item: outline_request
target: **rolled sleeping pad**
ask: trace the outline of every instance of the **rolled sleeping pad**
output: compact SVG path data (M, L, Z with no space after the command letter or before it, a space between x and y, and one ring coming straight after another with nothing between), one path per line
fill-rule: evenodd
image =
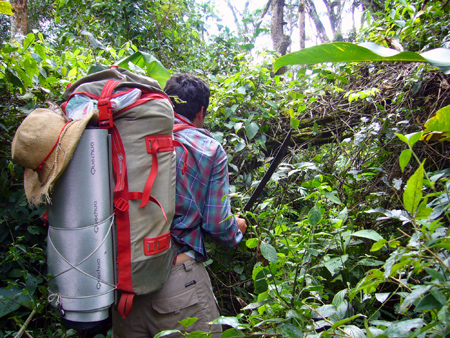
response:
M66 327L78 329L88 329L109 318L109 309L114 300L114 274L112 228L113 220L111 202L109 159L108 130L95 128L85 130L67 168L55 184L47 210L49 227L47 241L48 272L52 277L49 283L49 301L59 312Z

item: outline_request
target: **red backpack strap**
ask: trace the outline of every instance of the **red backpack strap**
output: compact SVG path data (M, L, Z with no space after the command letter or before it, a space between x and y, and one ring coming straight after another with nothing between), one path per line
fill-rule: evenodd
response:
M195 129L196 127L191 123L186 120L176 113L174 113L176 118L184 122L175 124L173 128L173 132L175 133L182 130L189 129ZM184 161L182 169L182 174L184 175L187 169L187 166L188 152L185 146L180 142L174 139L173 144L176 146L182 146L185 152Z
M120 300L118 306L118 312L122 318L126 319L129 314L131 313L132 309L133 299L135 295L134 293L129 293L123 292L120 297Z
M120 134L116 126L114 124L110 131L112 143L112 159L116 185L114 191L117 192L123 190L125 186L125 182L127 178L126 173L126 156L124 147L121 138Z
M103 129L108 129L113 127L113 115L111 107L111 100L113 92L115 88L121 81L116 81L110 80L106 82L106 83L102 91L98 100L98 104L97 104L99 112L99 127Z
M197 127L189 125L182 123L177 123L179 124L175 124L173 128L173 132L175 133L182 130L189 129L194 129Z
M114 193L113 199L115 210L114 210L116 219L117 229L117 243L118 255L117 259L118 269L118 288L124 291L124 292L133 293L131 273L131 250L130 243L131 239L130 226L128 195L128 181L125 180L123 189ZM123 170L126 176L126 166Z
M143 198L143 193L141 192L129 192L128 197L129 195L129 200L142 200ZM162 205L161 204L155 197L151 196L150 195L149 200L154 203L160 207L166 222L168 221L167 217Z
M184 125L185 124L189 126L191 126L191 128L196 128L191 122L182 116L181 117L178 113L174 112L174 117L175 117L181 121L182 121ZM187 128L182 128L185 129Z

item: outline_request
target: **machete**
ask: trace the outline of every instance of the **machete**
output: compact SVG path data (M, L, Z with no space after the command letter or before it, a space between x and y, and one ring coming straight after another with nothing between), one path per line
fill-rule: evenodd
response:
M292 132L292 128L288 133L286 137L276 155L260 183L259 184L246 204L243 210L246 211L250 211L259 196L267 183L271 177L281 160L284 156L286 152L290 139L291 134Z

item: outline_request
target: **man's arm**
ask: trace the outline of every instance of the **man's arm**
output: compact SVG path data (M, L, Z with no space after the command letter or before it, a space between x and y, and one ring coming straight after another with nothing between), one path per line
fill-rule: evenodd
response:
M216 242L220 244L227 249L237 245L242 239L247 227L245 220L235 217L231 217L231 210L229 198L224 196L229 195L228 161L225 153L222 147L218 147L214 161L207 190L207 197L203 213L203 222L202 229Z

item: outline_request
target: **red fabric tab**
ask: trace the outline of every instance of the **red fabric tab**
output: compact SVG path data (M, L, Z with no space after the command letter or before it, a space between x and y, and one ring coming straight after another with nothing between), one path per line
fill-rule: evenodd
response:
M170 232L167 233L156 237L146 238L145 237L143 241L144 249L144 254L147 256L154 255L160 253L169 249L170 247Z
M133 293L125 293L125 292L121 295L118 307L118 312L122 318L126 319L131 312L132 311L132 307L133 301L135 294Z
M150 135L145 137L146 146L148 154L149 153L156 153L161 152L172 151L174 150L172 136L170 135Z
M143 195L140 207L145 207L149 202L152 188L158 172L158 162L157 153L159 152L174 151L172 137L171 135L150 135L145 137L147 152L152 155L152 164L149 176L145 184L144 188Z

